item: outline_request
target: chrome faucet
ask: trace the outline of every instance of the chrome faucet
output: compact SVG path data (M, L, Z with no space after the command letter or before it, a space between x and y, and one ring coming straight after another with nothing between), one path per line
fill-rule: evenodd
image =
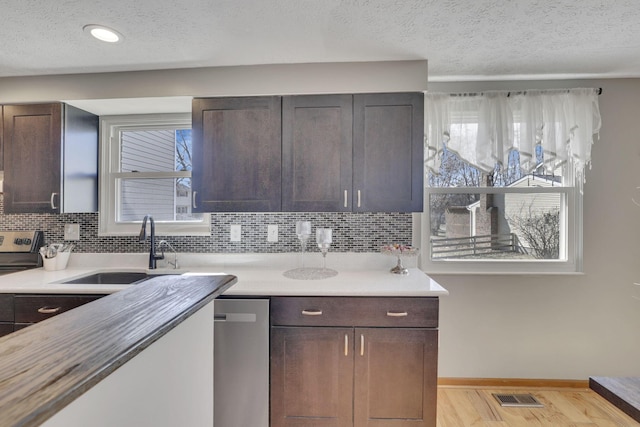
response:
M166 246L173 252L174 256L174 261L172 262L167 260L168 264L173 266L174 269L179 269L179 266L177 257L177 253L175 249L169 242L165 240L161 240L158 244L158 247L161 251L161 255L164 259L164 251L163 246Z
M143 218L141 230L139 236L139 241L143 243L146 239L146 229L147 219L150 223L150 240L149 269L156 269L156 261L164 258L164 254L160 255L156 255L155 250L155 224L152 215L147 215Z

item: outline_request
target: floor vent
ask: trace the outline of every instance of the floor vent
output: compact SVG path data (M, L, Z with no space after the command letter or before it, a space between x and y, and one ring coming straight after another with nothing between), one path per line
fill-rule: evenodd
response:
M540 408L545 406L537 400L533 395L529 394L495 394L494 392L493 396L497 399L501 406L506 407L531 407Z

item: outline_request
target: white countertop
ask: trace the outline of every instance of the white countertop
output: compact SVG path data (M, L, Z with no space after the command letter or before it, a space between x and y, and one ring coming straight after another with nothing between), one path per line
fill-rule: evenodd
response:
M64 270L48 271L41 268L0 276L0 293L71 293L106 294L125 289L131 285L96 285L66 284L60 283L99 271L148 271L155 274L171 273L208 274L230 274L238 277L238 283L232 286L224 295L253 296L424 296L439 296L448 295L447 291L418 268L411 267L411 259L405 263L411 273L407 275L390 274L389 269L395 265L395 258L377 254L329 254L326 266L339 272L335 277L317 280L301 280L286 278L283 272L300 266L299 254L289 254L178 254L181 269L177 270L163 268L164 264L160 262L157 270L147 270L148 254L72 254L68 267ZM305 256L305 267L319 267L321 262L319 254L310 253Z

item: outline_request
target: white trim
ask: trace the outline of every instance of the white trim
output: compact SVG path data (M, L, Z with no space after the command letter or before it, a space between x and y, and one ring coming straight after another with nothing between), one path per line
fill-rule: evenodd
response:
M118 197L117 183L120 178L157 178L190 176L190 172L150 173L125 173L119 171L119 133L124 130L134 130L184 127L191 128L191 115L187 113L173 114L134 115L120 116L104 116L100 118L100 171L99 182L100 190L98 232L98 236L114 236L137 235L140 230L140 222L117 222L116 217ZM211 221L210 214L203 214L203 221L191 221L177 222L155 221L157 235L176 236L186 235L195 236L211 236ZM113 173L109 171L118 171Z
M572 187L511 187L506 187L426 187L427 191L433 194L522 194L533 193L537 194L544 193L570 193L576 190Z
M143 179L166 178L170 178L191 177L191 172L179 171L173 172L115 172L110 175L117 179Z

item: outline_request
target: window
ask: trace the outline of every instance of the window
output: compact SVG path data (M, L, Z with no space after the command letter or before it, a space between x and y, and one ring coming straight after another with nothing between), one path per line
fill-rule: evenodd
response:
M584 166L590 161L590 147L592 140L583 136L596 134L600 126L597 97L592 90L579 90L588 97L566 100L569 90L549 92L537 92L516 94L500 93L457 95L434 94L427 102L427 158L425 209L420 224L422 250L421 267L429 273L490 273L494 274L515 273L573 273L582 271L582 187ZM567 114L573 107L589 114ZM563 116L553 115L554 111L562 112ZM592 119L573 122L587 117Z
M580 216L581 194L576 188L566 185L567 180L561 168L553 173L547 173L541 168L526 174L519 166L519 153L513 150L510 155L511 162L504 168L498 166L490 173L485 173L461 160L459 156L445 148L439 174L428 171L427 176L425 235L423 246L429 257L427 271L434 272L555 272L580 271Z
M156 224L156 233L166 235L210 235L210 216L191 212L191 115L176 115L147 115L102 117L101 122L101 180L100 235L134 235L139 232L141 220L147 214L152 215Z

